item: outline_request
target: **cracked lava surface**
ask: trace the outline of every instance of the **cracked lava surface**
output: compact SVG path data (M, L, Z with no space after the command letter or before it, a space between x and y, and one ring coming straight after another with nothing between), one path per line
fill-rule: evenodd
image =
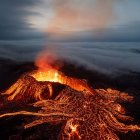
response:
M133 98L126 93L118 92L120 91L110 89L106 90L102 89L98 89L94 90L85 83L82 82L82 88L87 89L82 91L76 88L81 86L74 87L81 82L73 78L71 81L70 77L65 77L65 79L70 80L63 83L61 83L63 81L61 76L61 82L57 81L62 84L66 85L64 89L53 99L51 99L52 93L51 80L43 82L38 81L35 77L32 77L29 73L18 80L18 81L7 90L6 89L5 93L7 97L7 102L14 100L23 100L30 97L35 98L35 102L31 105L40 110L35 112L23 110L17 112L5 113L0 115L0 118L11 116L20 115L27 115L36 116L34 120L23 127L26 129L39 125L47 123L63 123L58 139L63 140L119 140L118 133L126 133L132 131L140 130L140 127L137 125L129 124L126 122L130 122L134 119L131 117L126 115L125 109L123 108L122 103L127 102L132 100ZM46 94L48 94L48 97L44 98L41 97L42 92L46 89L48 89ZM94 93L91 94L92 90ZM27 96L23 95L27 94Z

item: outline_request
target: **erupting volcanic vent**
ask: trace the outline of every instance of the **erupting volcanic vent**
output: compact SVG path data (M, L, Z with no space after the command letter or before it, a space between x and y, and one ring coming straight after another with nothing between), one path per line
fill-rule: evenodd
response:
M94 90L93 88L88 85L86 81L80 79L69 77L58 71L54 69L50 69L46 71L34 71L21 76L21 78L7 90L3 93L6 95L6 102L16 101L20 101L27 100L26 103L30 103L30 99L34 99L34 103L31 105L35 108L39 108L39 111L27 111L25 106L25 110L21 110L17 112L5 113L1 113L0 118L3 118L7 116L23 115L27 115L36 116L32 122L28 123L24 126L25 129L33 127L42 124L49 123L53 124L54 122L58 124L61 123L63 124L58 139L63 140L117 140L120 138L117 136L118 132L125 133L129 131L133 131L140 130L140 127L136 125L128 125L128 122L132 122L132 118L126 115L125 109L122 107L121 103L131 101L133 98L126 93L123 93L115 90L107 89L109 90L98 89ZM52 84L58 83L65 86L58 95L54 98L52 98L53 92Z
M63 85L66 85L77 91L82 92L82 91L87 92L88 92L91 94L95 94L96 92L93 88L89 87L86 81L85 80L81 80L79 79L66 76L62 73L57 71L58 70L51 69L47 71L34 71L30 73L28 73L24 75L13 85L7 90L6 89L5 94L9 95L8 100L21 99L22 99L24 95L25 97L25 93L29 99L29 95L32 99L32 97L36 100L42 100L41 94L48 89L49 94L48 92L47 96L50 97L51 97L53 93L51 83L59 83Z

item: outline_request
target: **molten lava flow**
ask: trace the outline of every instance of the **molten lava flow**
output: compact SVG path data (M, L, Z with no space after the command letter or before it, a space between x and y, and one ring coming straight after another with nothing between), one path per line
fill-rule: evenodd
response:
M21 78L7 90L5 92L9 101L14 100L15 102L18 100L34 99L35 103L30 105L36 110L34 111L26 111L26 105L24 111L20 110L19 112L3 113L0 114L0 118L11 116L20 115L28 115L37 116L30 123L24 126L26 129L43 124L48 123L52 124L55 122L63 124L59 136L59 140L120 140L116 133L126 133L129 131L133 131L140 130L140 127L136 125L128 125L132 120L133 118L126 115L125 109L123 108L121 103L127 102L132 100L133 98L127 94L120 92L116 90L108 89L109 90L98 89L94 90L93 88L88 85L86 81L75 78L69 77L60 72L52 68L47 69L43 71L43 70L34 71L30 73L26 73L25 75L21 76ZM65 88L53 99L47 99L52 96L53 92L52 87L52 83L54 84L59 83L65 85ZM41 97L45 92L45 98Z
M50 70L42 71L36 71L30 74L30 76L34 77L37 81L42 81L57 82L61 84L66 85L77 91L81 92L85 91L83 92L87 92L93 94L97 92L92 88L90 87L89 86L85 80L83 80L75 78L69 77L65 75L61 72L58 71L54 69L48 69Z
M22 100L24 97L24 100L34 99L35 100L41 100L52 97L53 93L52 84L50 83L58 83L68 86L77 91L87 93L93 94L97 92L92 88L90 87L89 86L85 80L81 80L76 78L69 77L65 75L61 72L57 70L52 68L53 67L48 67L48 69L46 70L39 70L28 73L25 74L20 77L20 79L15 82L10 88L5 91L4 92L5 95L9 95L7 99L11 101L14 100ZM42 93L44 93L45 94L45 98L43 98Z
M33 77L38 81L44 81L57 82L62 83L62 77L60 73L57 72L59 71L52 69L45 71L38 71L32 72L34 73L30 75Z
M89 86L85 80L69 77L63 74L63 73L51 68L50 69L43 71L40 70L31 72L32 73L27 73L20 77L20 79L15 82L10 88L5 91L4 90L4 94L9 95L8 100L13 100L18 99L16 100L22 99L24 98L25 100L31 98L37 100L43 100L42 93L43 93L47 96L44 96L48 98L52 97L53 93L53 91L51 83L59 83L63 85L68 86L77 91L86 93L95 94L96 92L93 88L89 87Z
M37 116L34 121L26 125L25 126L26 129L31 127L38 126L38 128L40 124L50 123L53 124L53 122L62 123L63 123L59 136L58 140L120 140L116 133L126 133L129 131L133 131L140 130L140 127L136 125L128 125L127 122L131 122L132 118L128 116L126 116L126 114L122 106L119 102L121 100L128 100L131 98L127 93L124 97L124 93L122 94L118 94L118 91L114 90L109 90L111 91L113 96L109 98L105 98L111 95L107 92L109 91L97 90L96 91L98 93L93 96L93 94L84 94L84 92L78 92L70 88L66 88L53 100L48 100L38 101L32 105L36 108L40 108L40 110L36 112L21 111L12 113L2 114L1 113L0 118L5 117L19 115L19 114L24 115L30 115ZM105 92L106 96L102 96L104 95ZM100 94L101 92L104 92L100 95Z
M43 93L45 92L48 98L52 96L52 87L50 83L48 82L38 82L32 77L28 75L24 75L20 77L21 78L17 80L16 83L13 84L10 88L3 92L5 93L2 94L8 95L8 98L7 98L9 101L14 100L20 100L24 101L24 102L29 100L32 99L37 100L41 100L43 99L42 94Z

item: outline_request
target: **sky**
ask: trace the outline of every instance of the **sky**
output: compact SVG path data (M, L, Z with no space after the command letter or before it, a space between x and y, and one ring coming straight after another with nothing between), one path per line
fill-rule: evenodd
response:
M97 41L140 41L140 0L35 0L4 0L0 0L0 39L5 41L10 40L25 40L46 39L52 41Z

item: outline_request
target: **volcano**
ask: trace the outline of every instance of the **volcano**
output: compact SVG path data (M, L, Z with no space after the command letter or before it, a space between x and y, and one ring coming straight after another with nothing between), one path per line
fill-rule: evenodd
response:
M55 128L59 127L59 130L48 139L69 140L119 140L119 134L123 133L127 133L130 131L135 131L140 130L139 126L135 124L133 118L127 115L127 111L124 107L123 104L127 102L132 102L133 97L123 92L117 90L111 89L94 89L86 80L78 79L73 77L67 76L63 73L54 69L50 69L46 71L41 71L37 70L23 74L13 85L1 93L1 97L2 99L0 117L2 119L12 118L14 117L21 116L27 120L22 124L24 130L36 128L41 131L46 131L40 127L43 126L48 126L48 124ZM32 136L25 138L31 140L42 138L41 137L41 132L40 135L33 134ZM18 136L18 139L22 139L22 136ZM29 120L28 116L33 117Z

